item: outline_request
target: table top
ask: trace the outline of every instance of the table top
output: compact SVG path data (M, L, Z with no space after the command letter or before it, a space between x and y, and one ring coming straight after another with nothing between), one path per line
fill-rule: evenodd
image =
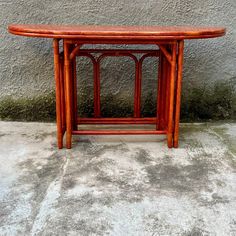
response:
M45 25L37 24L39 25L21 24L13 24L8 26L8 31L13 34L18 35L32 37L59 38L72 38L91 39L135 39L142 40L149 39L158 40L167 39L171 40L180 39L192 39L207 38L218 37L222 36L226 33L226 29L222 27L203 27L181 26L114 26L109 26L87 25Z

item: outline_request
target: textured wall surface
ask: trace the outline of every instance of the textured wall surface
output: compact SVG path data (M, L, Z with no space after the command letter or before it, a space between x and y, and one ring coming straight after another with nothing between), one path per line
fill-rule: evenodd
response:
M132 1L118 0L114 1L96 0L69 0L65 1L31 0L26 1L20 0L0 0L1 39L0 44L0 117L12 119L19 118L31 120L38 119L32 116L39 110L46 110L47 117L52 117L54 106L52 92L54 88L52 43L51 39L44 39L20 37L8 34L7 25L11 23L76 24L133 25L214 25L227 27L227 35L221 38L200 40L194 40L186 42L183 86L182 117L188 119L230 119L235 118L236 42L236 0L201 0L197 1L177 0L140 0ZM132 93L134 74L133 63L126 59L114 59L107 58L102 64L102 107L104 115L108 115L116 109L118 114L126 115L132 111L133 100ZM79 105L82 112L92 115L92 82L90 64L86 59L79 61ZM148 115L155 112L154 99L155 101L156 67L153 59L147 59L145 63L145 72L143 82L143 95L142 99L143 113ZM11 117L14 110L17 117ZM44 104L53 104L50 108Z

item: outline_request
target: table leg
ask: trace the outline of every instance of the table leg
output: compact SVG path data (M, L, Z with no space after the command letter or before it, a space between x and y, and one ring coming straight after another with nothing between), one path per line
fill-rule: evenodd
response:
M183 63L184 41L182 40L178 42L178 46L177 65L177 72L176 91L176 97L175 114L175 118L174 137L174 147L177 148L178 146L179 127L180 115L181 94L182 80L182 73Z
M166 63L164 72L165 76L165 79L164 96L163 100L165 109L164 112L164 117L165 127L167 130L168 125L169 113L170 94L170 73L171 75L170 70L171 66L170 62L167 61L167 59L166 59Z
M55 39L53 40L54 56L54 74L56 86L56 113L57 131L57 141L58 147L59 149L63 148L63 136L62 119L61 100L61 95L60 68L59 49L59 39Z
M76 67L76 57L74 57L71 62L71 74L72 78L71 82L72 86L72 104L73 108L72 110L73 130L77 130L77 111L78 113L77 106L77 84ZM72 49L74 48L73 46Z
M60 88L61 94L60 92L61 98L60 102L61 108L61 119L62 127L62 131L63 137L66 129L65 112L65 101L64 84L64 57L62 56L60 56L60 65L59 63L60 69Z
M163 86L165 81L164 80L164 69L165 59L161 52L160 53L159 59L158 72L158 77L157 94L157 118L156 129L158 130L162 130L164 126L163 123L163 98L164 100L163 93L164 91Z
M168 118L167 137L167 143L169 148L172 148L173 146L173 126L174 104L174 100L175 84L176 66L176 55L177 43L174 43L172 46L171 54L172 54L171 56L170 75L168 86L169 94L169 101Z
M66 146L69 150L71 148L72 130L72 100L71 91L72 87L71 78L71 68L69 55L70 51L69 48L69 44L64 40L64 61L65 79L65 89L66 107Z

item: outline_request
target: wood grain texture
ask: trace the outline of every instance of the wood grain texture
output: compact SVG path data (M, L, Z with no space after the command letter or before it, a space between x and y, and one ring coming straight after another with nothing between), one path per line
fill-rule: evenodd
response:
M95 39L127 39L125 40L134 39L144 39L148 40L159 39L186 39L207 38L223 36L226 32L226 29L222 27L204 27L182 26L115 26L109 26L87 25L41 25L13 24L8 26L8 31L13 34L24 36L38 37L53 38L66 38Z

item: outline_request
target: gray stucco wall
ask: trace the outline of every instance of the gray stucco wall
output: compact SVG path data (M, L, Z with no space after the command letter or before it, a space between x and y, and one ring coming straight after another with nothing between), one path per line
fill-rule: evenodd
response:
M186 25L223 26L227 27L227 35L221 38L187 41L185 45L185 57L183 87L182 112L182 120L215 119L235 119L236 108L235 99L236 69L236 0L230 0L190 0L149 0L145 1L141 0L132 1L124 0L109 1L101 0L67 0L62 1L56 0L51 1L47 0L17 0L13 1L7 0L0 0L0 18L1 22L0 31L1 35L0 48L0 83L0 118L13 119L41 120L54 118L54 105L52 92L54 88L52 43L51 39L44 39L20 37L8 34L7 25L11 23L76 24L129 25ZM102 67L102 88L103 114L110 115L113 111L117 114L127 115L132 106L133 69L132 63L125 59L106 59ZM91 91L92 85L90 65L87 60L80 60L79 76L80 106L82 112L91 115L92 111L92 95ZM143 113L149 115L154 112L154 104L155 92L154 87L156 75L156 65L152 66L154 61L150 59L145 62L143 105ZM105 90L106 85L110 90Z

